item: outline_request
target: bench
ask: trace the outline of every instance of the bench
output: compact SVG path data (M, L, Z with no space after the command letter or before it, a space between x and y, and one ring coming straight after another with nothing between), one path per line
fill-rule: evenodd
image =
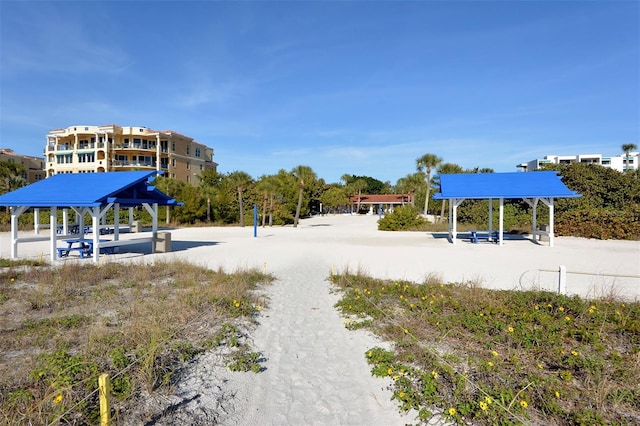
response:
M497 243L499 242L499 231L495 231L491 232L487 231L480 231L472 230L470 237L470 242L477 244L480 240Z

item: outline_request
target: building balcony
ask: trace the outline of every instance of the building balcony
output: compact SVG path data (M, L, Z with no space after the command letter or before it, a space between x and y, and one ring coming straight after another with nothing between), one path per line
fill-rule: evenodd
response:
M114 144L113 148L116 149L128 150L132 150L149 151L156 152L157 149L156 146L150 146L141 144L129 143L117 143L119 144ZM162 151L165 152L167 151Z
M157 163L155 162L143 162L119 160L115 160L111 163L113 167L134 168L154 168L155 170Z

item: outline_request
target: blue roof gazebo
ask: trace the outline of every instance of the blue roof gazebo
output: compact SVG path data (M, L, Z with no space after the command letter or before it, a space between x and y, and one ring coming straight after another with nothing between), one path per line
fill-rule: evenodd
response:
M30 208L35 208L36 233L38 233L38 213L40 208L50 208L50 257L53 262L56 258L57 239L68 238L67 217L67 209L73 209L80 219L79 229L83 232L83 216L88 213L92 219L93 247L93 258L96 263L99 257L100 247L115 246L119 238L119 209L144 206L152 216L152 238L144 240L153 242L157 236L157 212L158 206L182 205L150 184L155 179L156 171L129 171L124 172L89 173L77 174L58 174L6 194L0 196L0 206L11 206L11 231L12 237L11 258L17 258L18 242L41 240L43 238L18 238L18 217ZM110 208L114 208L114 241L100 244L100 221ZM57 208L63 208L63 231L58 235ZM143 242L139 238L136 242Z
M503 245L503 208L505 199L521 199L527 202L533 209L532 231L535 242L540 234L549 235L549 245L554 246L554 198L572 198L581 197L581 195L568 189L556 172L552 171L542 171L538 172L488 173L456 174L440 174L441 190L432 197L438 200L449 200L449 238L454 245L457 237L457 207L467 199L489 199L489 223L490 233L492 229L492 200L498 199L500 203L499 217L498 244ZM537 227L537 206L540 201L549 207L549 231L539 231Z

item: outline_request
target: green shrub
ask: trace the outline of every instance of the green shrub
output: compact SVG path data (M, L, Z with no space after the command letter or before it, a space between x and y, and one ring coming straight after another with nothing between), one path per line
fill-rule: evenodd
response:
M394 211L378 221L378 229L381 230L393 231L402 230L407 230L418 227L426 224L426 220L418 215L418 211L416 207L410 205L406 205L395 208Z

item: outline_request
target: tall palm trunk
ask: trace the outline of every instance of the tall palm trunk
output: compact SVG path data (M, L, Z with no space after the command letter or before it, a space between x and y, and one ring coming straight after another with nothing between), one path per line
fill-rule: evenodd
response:
M270 195L269 220L269 227L272 227L273 221L273 203L274 195L272 192Z
M244 221L243 203L242 194L242 187L238 187L239 204L240 212L240 226L243 227L245 226Z
M443 222L444 215L446 204L446 200L443 199L442 202L440 217L440 222Z
M298 200L296 212L294 220L294 227L297 227L301 210L302 200L303 200L304 184L301 184L300 187Z
M266 221L267 197L267 192L265 192L263 198L263 209L262 222L262 226L264 229Z

